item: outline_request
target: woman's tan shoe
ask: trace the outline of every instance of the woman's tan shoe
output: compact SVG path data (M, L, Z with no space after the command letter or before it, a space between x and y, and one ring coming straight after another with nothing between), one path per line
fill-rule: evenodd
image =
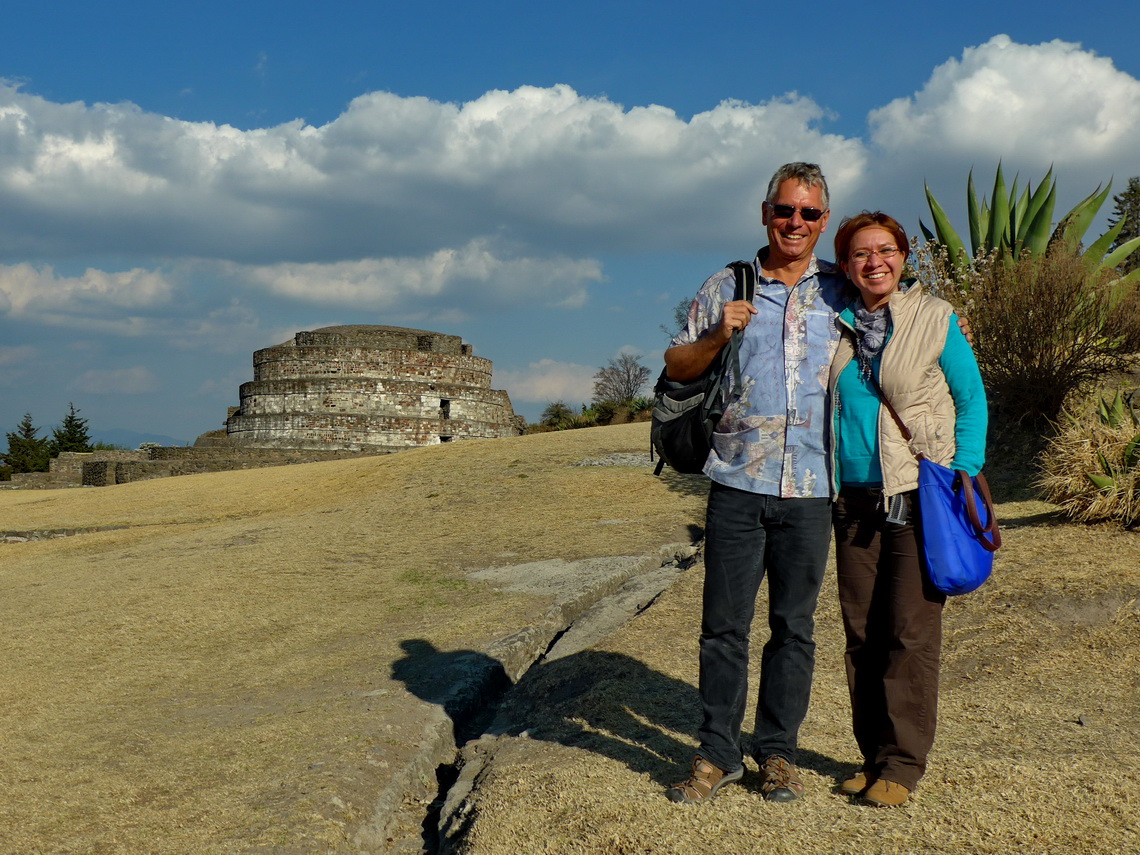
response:
M874 782L866 792L863 797L866 802L879 807L898 807L905 803L909 796L911 791L903 785L883 779L879 779Z
M862 795L871 785L872 780L866 773L861 771L839 784L837 788L838 792L845 795L854 796Z

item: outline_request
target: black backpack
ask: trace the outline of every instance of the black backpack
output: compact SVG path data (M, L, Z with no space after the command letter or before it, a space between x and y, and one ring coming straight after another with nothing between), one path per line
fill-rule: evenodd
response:
M744 330L737 330L729 341L699 378L683 383L670 380L664 368L655 386L651 430L651 461L655 452L659 458L654 473L659 476L666 462L679 473L692 474L702 472L711 447L711 437L728 403L728 370L732 371L736 389L740 389L741 377L739 349ZM734 300L753 300L755 288L755 268L751 262L737 261L727 266L734 270L735 280Z

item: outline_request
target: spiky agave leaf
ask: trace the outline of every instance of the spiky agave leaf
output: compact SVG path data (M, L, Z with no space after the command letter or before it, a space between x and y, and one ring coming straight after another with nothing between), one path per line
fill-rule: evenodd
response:
M1115 469L1109 461L1103 452L1097 454L1098 460L1105 474L1111 477L1115 477L1117 473Z
M983 217L982 209L979 207L973 181L971 168L968 178L967 195L967 206L972 253L975 258L984 246L984 236L988 226L988 209Z
M1003 247L1008 249L1011 245L1008 236L1010 209L1010 201L1004 181L1001 165L999 160L991 202L992 208L990 216L989 229L986 239L986 249L1003 252Z
M1028 212L1030 193L1030 187L1028 183L1025 188L1017 199L1016 203L1011 205L1010 226L1009 232L1012 250L1015 257L1020 255L1025 218ZM1016 193L1017 183L1015 179L1014 188L1011 192L1011 201Z
M1123 217L1119 222L1098 238L1086 248L1083 257L1087 264L1094 269L1102 264L1111 245L1125 225Z
M1040 217L1041 209L1049 203L1048 225L1051 225L1052 207L1055 196L1055 182L1052 177L1052 164L1045 177L1030 194L1029 206L1021 222L1021 233L1017 236L1023 246L1029 238L1030 230Z
M1106 268L1114 268L1119 266L1125 262L1130 256L1140 248L1140 235L1120 245L1110 253L1103 259L1102 266ZM1124 222L1123 218L1117 225L1117 227L1122 226Z
M1125 448L1123 458L1125 469L1131 469L1137 466L1140 461L1140 433L1138 433L1128 444Z
M1022 248L1027 250L1033 255L1042 255L1046 252L1052 231L1052 218L1055 205L1056 195L1055 181L1049 187L1043 198L1036 204L1036 199L1045 185L1040 185L1030 205L1030 213L1027 213L1027 220L1024 237L1022 241Z
M1069 245L1075 248L1079 246L1083 237L1095 218L1097 213L1110 192L1111 184L1111 179L1102 192L1099 184L1093 192L1074 207L1062 220L1053 233L1056 238L1065 240Z
M970 266L970 260L966 253L965 246L951 224L944 210L933 195L928 186L924 184L928 204L931 210L938 241L947 248L951 262L959 269L968 270Z
M1095 487L1103 492L1108 493L1112 492L1115 487L1115 480L1111 477L1106 476L1093 473L1086 473L1087 478Z
M1097 405L1097 414L1101 422L1113 428L1117 428L1123 423L1124 413L1124 402L1119 389L1111 401L1101 395Z

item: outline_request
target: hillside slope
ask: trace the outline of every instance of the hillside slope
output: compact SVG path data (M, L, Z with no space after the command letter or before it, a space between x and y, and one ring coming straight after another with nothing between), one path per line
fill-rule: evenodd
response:
M375 820L376 799L447 716L408 678L409 651L478 651L522 628L539 624L564 591L556 585L513 585L480 580L471 574L489 568L529 567L528 562L655 554L662 543L689 541L703 514L701 487L690 479L657 480L646 466L576 465L591 458L644 453L649 443L646 424L430 447L390 456L159 480L106 488L0 493L0 531L13 535L47 530L87 532L57 539L0 544L5 597L0 602L0 637L5 665L0 720L0 852L348 852L359 829Z

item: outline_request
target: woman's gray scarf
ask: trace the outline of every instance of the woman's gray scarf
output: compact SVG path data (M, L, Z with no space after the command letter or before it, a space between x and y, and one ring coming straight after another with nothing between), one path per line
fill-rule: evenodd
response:
M861 372L864 379L872 377L872 361L881 353L885 343L890 323L889 306L884 306L873 312L861 305L854 308L856 339L856 353ZM883 496L883 508L887 514L886 522L898 525L906 525L909 517L909 505L904 494L900 493L888 498Z
M885 344L890 322L889 308L885 306L873 312L861 305L854 308L856 340L856 352L862 376L866 378L870 376L872 362L881 352Z

